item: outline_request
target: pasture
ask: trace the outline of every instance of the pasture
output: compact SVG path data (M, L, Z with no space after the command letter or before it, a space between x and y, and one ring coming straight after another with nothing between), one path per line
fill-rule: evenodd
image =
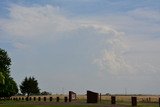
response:
M65 102L64 97L68 95L47 95L49 96L34 96L30 96L31 100L27 101L25 99L26 97L24 96L16 96L12 97L12 100L0 101L0 107L132 107L131 104L131 96L120 95L116 95L116 104L114 105L111 104L111 96L107 95L103 95L101 96L101 100L98 101L98 103L92 104L92 103L90 104L86 103L86 99L87 99L86 95L77 95L77 100L70 102ZM137 107L159 107L159 96L144 96L140 95L142 96L136 96L137 98ZM56 102L56 97L58 96L60 98L59 102ZM54 98L52 99L54 100L50 101L50 97ZM34 102L34 97L37 99ZM38 99L40 97L41 99L39 102ZM44 102L44 97L47 99ZM22 98L24 98L24 99L23 101ZM16 100L13 100L14 99Z

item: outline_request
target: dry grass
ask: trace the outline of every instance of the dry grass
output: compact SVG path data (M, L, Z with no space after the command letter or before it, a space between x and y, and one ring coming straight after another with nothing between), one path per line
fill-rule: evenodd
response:
M22 105L30 103L33 104L35 103L35 105L37 104L41 105L45 104L48 105L52 104L50 105L64 105L68 104L72 105L86 105L88 106L86 102L87 98L87 96L85 95L77 95L77 100L75 102L69 103L64 103L64 97L68 97L68 95L57 94L55 95L39 96L30 96L32 99L32 101L27 102L24 100L24 101L12 101L6 102L5 100L4 104L10 104L15 103L16 105L22 103ZM160 106L158 104L159 100L159 96L154 96L152 95L148 96L144 95L140 95L138 96L137 94L138 107L156 107ZM113 107L131 107L131 96L127 95L129 96L121 95L116 95L116 105ZM101 98L101 102L97 103L99 105L103 105L101 106L100 107L104 106L105 104L105 107L110 107L114 105L111 105L111 96L107 95L102 95ZM25 99L27 97L25 96L14 96L13 95L12 99L15 98L19 99L20 97L22 100L22 97ZM59 97L60 99L60 103L56 103L56 98ZM54 98L53 99L53 100L51 103L49 100L50 97ZM47 101L44 102L44 97L46 97ZM36 101L33 101L33 98L36 97ZM38 101L38 98L41 97L41 101ZM99 107L99 106L98 106L94 104L95 106ZM79 107L77 106L75 106L77 107ZM82 106L79 106L80 107Z
M140 102L146 102L144 103L149 102L154 103L159 101L159 96L153 95L148 96L144 95L138 95L140 96L135 96L137 97L137 101ZM29 96L32 97L32 101L34 97L36 97L37 100L39 98L37 97L41 97L41 101L43 101L43 98L46 97L48 101L51 96L53 99L54 100L56 100L57 96L58 98L59 96L60 100L64 100L64 97L68 97L68 95L56 94L54 95L37 96ZM131 102L131 96L121 95L116 95L116 101L119 102ZM77 95L77 101L86 101L87 97L86 95ZM111 96L107 95L102 95L101 97L101 101L108 101L108 103L111 99ZM23 98L21 97L26 98L26 96L25 96L14 96L11 98Z

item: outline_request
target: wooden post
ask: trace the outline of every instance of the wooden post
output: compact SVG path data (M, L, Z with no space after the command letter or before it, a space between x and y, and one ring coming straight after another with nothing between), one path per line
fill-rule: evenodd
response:
M56 101L59 102L60 98L58 97L57 96Z
M72 93L73 92L69 91L69 102L73 101L72 100Z
M131 98L132 100L132 106L137 106L137 97L133 97Z
M111 96L111 104L116 104L116 97L115 96Z
M36 97L34 97L34 101L36 101Z
M159 107L160 107L160 97L159 99Z
M50 101L52 101L52 97L50 97Z
M100 96L99 94L100 98L99 99L101 103L101 94L100 92Z
M64 102L67 102L68 98L66 97L64 97Z
M26 101L28 101L28 97L26 97Z
M41 101L41 97L38 97L38 101Z
M44 97L44 101L46 101L46 97Z

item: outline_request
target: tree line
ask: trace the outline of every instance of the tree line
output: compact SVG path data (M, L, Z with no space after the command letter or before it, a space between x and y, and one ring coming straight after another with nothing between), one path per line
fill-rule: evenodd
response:
M5 98L10 97L17 94L19 90L18 89L17 83L14 80L11 76L10 73L11 59L8 55L7 51L4 51L6 50L0 48L0 98ZM19 87L22 94L25 95L30 96L28 95L35 94L40 94L40 90L38 86L38 81L33 77L25 77L25 79L24 79ZM42 92L43 94L47 92L44 92L46 91Z

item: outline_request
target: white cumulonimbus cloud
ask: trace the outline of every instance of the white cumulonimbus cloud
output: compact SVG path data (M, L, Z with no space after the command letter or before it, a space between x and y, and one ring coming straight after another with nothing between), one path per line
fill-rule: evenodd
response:
M17 6L13 6L10 10L10 19L5 21L4 25L2 26L4 31L5 31L15 38L20 39L24 39L43 40L49 38L55 39L59 36L63 36L67 32L78 32L82 29L86 31L87 30L90 32L96 32L96 38L103 38L104 40L99 44L104 44L104 46L100 52L100 57L96 55L97 59L96 57L94 61L99 66L101 70L106 71L112 73L119 73L117 72L122 71L128 66L124 60L122 55L126 45L123 40L123 34L105 25L96 24L90 23L92 24L87 24L78 23L75 21L68 20L66 17L58 13L59 10L53 7L48 5L43 7L42 6L34 7L24 7L16 5ZM20 43L13 43L17 45L15 46L21 48L25 46ZM89 34L84 34L87 35ZM19 41L14 41L17 42Z
M124 38L124 34L123 32L119 32L111 28L109 28L106 26L100 26L96 28L98 29L100 33L101 32L105 33L106 38L105 39L104 45L105 45L103 50L101 50L101 54L100 57L94 60L94 63L98 64L98 67L99 65L101 71L106 71L111 73L112 74L121 74L129 71L130 73L130 70L131 66L126 62L124 57L123 54L127 51L128 47L127 43L126 43Z
M116 31L116 30L111 28L106 25L99 24L95 23L85 23L85 24L81 21L71 20L64 15L62 15L59 9L49 5L43 6L28 7L16 5L13 5L10 9L10 14L9 19L3 20L3 22L1 26L1 29L5 32L12 38L14 38L14 43L13 43L16 48L28 48L32 43L32 46L42 43L45 41L48 42L52 42L58 38L70 37L70 36L74 37L75 32L78 36L83 36L80 34L84 34L85 37L90 39L94 38L100 40L95 42L97 43L92 43L89 48L93 48L94 51L93 51L89 54L94 56L93 60L94 64L97 64L101 71L106 71L113 74L117 74L122 72L129 71L128 68L131 68L130 67L125 60L124 55L123 55L127 49L127 45L125 41L124 40L124 33ZM92 47L96 47L97 45L102 46L98 49Z

